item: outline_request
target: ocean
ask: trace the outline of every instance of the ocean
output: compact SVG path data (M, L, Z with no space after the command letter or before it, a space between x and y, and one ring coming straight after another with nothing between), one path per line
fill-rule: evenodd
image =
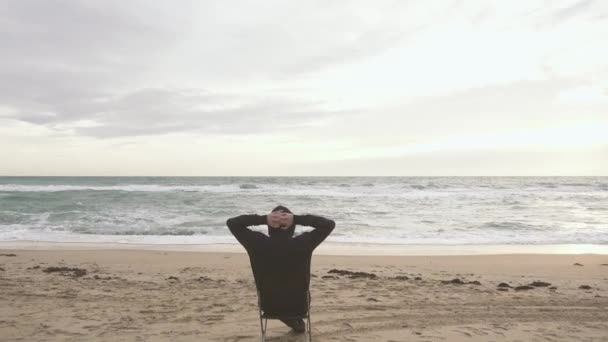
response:
M297 214L315 214L334 219L337 227L327 240L342 243L365 243L399 245L493 245L608 244L608 177L0 177L0 241L104 242L156 244L237 244L225 225L227 218L242 214L267 214L275 205L283 204ZM297 227L296 234L306 231L311 227ZM266 226L258 226L253 229L265 232Z

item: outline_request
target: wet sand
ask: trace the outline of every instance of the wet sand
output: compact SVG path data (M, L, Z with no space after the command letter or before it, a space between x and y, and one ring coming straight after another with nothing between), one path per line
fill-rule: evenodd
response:
M608 255L572 255L511 254L507 255L444 256L352 256L318 255L313 256L311 288L312 298L311 316L314 341L608 341ZM89 249L73 248L0 249L0 340L8 341L260 341L260 333L255 289L247 255L243 253L191 252L151 250ZM279 321L269 321L268 341L305 341L303 336L294 334Z

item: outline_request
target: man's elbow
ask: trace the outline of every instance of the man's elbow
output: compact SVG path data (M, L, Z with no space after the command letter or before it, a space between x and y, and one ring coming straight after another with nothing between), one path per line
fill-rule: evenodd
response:
M336 225L334 220L328 219L328 229L332 230L335 228L335 224Z

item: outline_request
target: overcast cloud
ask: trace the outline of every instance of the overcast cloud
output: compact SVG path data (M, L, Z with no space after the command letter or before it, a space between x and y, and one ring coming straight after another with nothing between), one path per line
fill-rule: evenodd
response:
M0 175L526 175L608 175L608 60L608 3L604 1L302 1L225 2L195 1L0 1L0 160Z

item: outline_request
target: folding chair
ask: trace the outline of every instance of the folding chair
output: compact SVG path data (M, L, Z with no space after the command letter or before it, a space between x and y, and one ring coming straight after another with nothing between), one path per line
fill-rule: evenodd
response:
M276 314L272 314L264 312L262 303L263 299L257 281L256 282L257 293L258 299L258 304L260 323L262 338L262 342L265 342L266 340L267 323L268 319L306 319L306 334L308 342L312 342L311 325L310 316L310 312L311 296L309 288L309 280L306 286L306 312L300 315L292 316L288 316Z

